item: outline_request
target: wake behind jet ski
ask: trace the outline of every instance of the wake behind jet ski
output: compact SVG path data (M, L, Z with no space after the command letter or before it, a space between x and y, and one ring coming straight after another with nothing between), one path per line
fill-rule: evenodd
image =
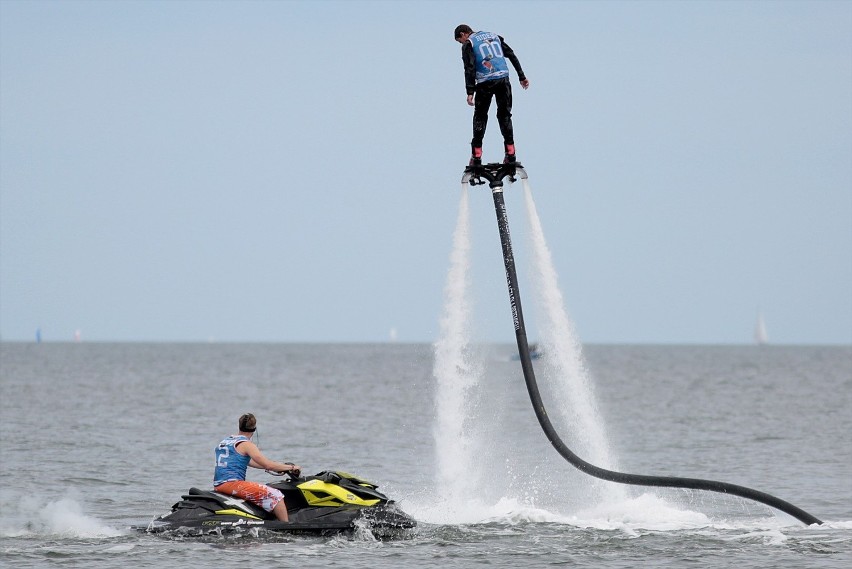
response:
M267 484L283 492L290 522L278 521L273 514L245 500L213 491L190 488L172 508L171 512L156 518L146 527L133 528L153 533L172 531L197 536L258 529L272 532L323 535L353 532L357 528L365 528L379 538L403 537L416 525L416 521L397 506L395 502L377 489L377 485L342 471L324 471L315 475L302 477L299 472L282 472L283 480Z

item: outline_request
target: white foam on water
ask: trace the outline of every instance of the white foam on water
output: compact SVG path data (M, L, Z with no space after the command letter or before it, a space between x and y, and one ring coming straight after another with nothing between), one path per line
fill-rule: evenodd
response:
M559 524L576 528L619 532L629 537L639 537L650 533L669 532L684 532L729 541L758 541L767 545L784 545L793 534L800 538L806 533L850 528L850 522L828 522L820 526L804 527L786 516L769 516L734 519L717 519L647 492L635 497L606 502L587 508L570 512L537 506L527 500L505 495L491 505L468 500L464 508L450 513L430 506L410 510L421 523L444 525L504 524L508 526L531 523Z
M14 502L4 500L4 518L0 527L0 537L33 537L51 535L67 537L92 538L115 537L124 535L123 531L112 527L97 519L84 513L83 506L77 500L67 497L54 501L45 501L27 497L23 497Z
M631 535L656 531L695 530L719 526L704 514L679 507L651 493L646 493L634 498L607 502L588 508L571 512L560 511L552 508L543 508L528 500L507 495L490 504L477 502L475 498L468 498L463 507L451 512L435 506L415 507L410 510L419 521L432 524L464 524L503 523L509 525L524 523L552 523L575 527L621 532ZM766 528L766 520L762 520L761 528ZM748 526L750 530L756 528ZM736 526L742 528L743 524Z
M705 514L681 508L651 493L645 493L639 496L616 501L609 501L578 512L570 517L570 523L582 527L607 530L619 530L629 532L644 530L667 531L702 528L712 525L711 520Z
M136 548L136 544L122 544L113 546L100 550L104 553L115 554L122 554L127 553L131 551Z
M745 517L728 518L708 515L677 502L665 499L649 491L638 496L619 501L607 502L579 511L568 518L567 522L577 526L605 530L617 530L636 535L650 532L691 531L726 540L757 540L770 545L782 544L788 539L790 532L800 532L815 529L834 529L832 524L808 527L803 526L795 519L766 508L765 515L752 514Z

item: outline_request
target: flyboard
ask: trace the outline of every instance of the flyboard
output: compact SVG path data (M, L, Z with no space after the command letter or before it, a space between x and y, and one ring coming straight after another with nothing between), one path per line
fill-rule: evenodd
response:
M822 524L821 520L792 504L769 494L746 487L728 483L703 479L629 474L605 469L587 462L571 451L561 439L552 424L542 401L535 376L526 333L516 270L510 236L508 217L503 195L504 178L514 183L517 178L528 179L527 172L519 162L498 164L470 165L465 170L461 181L472 186L484 185L487 181L492 192L502 249L512 315L521 364L528 392L537 418L547 438L561 456L580 471L597 478L622 484L704 490L733 495L759 502L784 512L807 525Z

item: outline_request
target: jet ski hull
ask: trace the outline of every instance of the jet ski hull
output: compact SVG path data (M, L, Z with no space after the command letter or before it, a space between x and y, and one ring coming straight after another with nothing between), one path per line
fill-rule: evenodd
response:
M346 474L335 472L324 472L306 478L290 479L269 485L283 492L290 522L277 521L271 514L244 500L215 492L192 488L172 507L172 511L153 520L148 526L138 528L152 533L171 532L192 535L218 534L258 529L263 531L323 535L353 532L361 527L381 538L402 537L416 525L416 521L398 507L395 502L377 490L377 486Z
M290 514L290 522L274 520L252 519L243 516L222 514L206 515L197 515L189 514L184 510L156 518L144 530L153 533L175 531L192 535L203 535L216 533L239 532L256 529L270 532L327 535L353 532L359 528L366 529L378 537L401 537L416 526L416 522L393 504L368 508L312 508Z

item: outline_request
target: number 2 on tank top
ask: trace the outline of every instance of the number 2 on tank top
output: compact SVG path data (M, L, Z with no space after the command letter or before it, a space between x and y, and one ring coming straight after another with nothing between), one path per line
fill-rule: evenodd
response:
M217 465L221 467L227 467L227 460L226 460L229 456L229 449L227 445L224 445L219 447L220 452L218 453L217 460Z

